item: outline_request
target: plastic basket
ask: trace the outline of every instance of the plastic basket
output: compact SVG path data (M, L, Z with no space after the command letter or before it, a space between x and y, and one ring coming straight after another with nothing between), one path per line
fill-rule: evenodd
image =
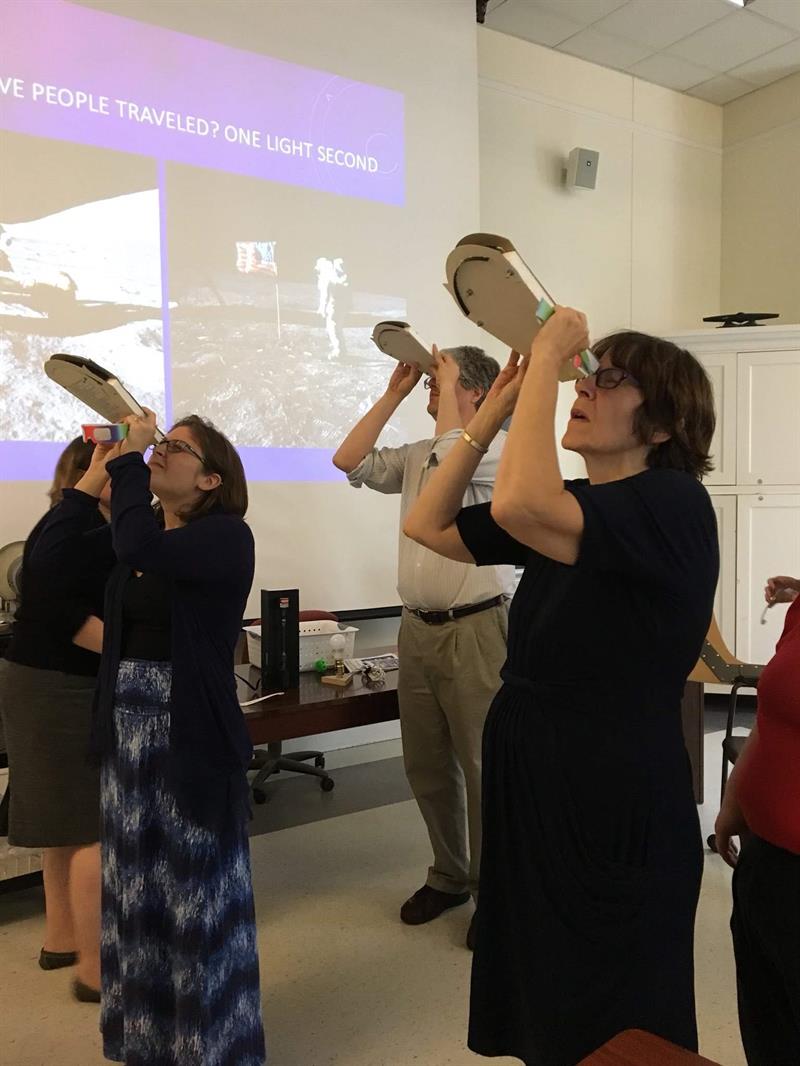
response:
M340 633L345 637L346 642L342 654L342 658L352 658L354 654L355 637L358 630L350 626L344 626L331 620L320 620L299 623L299 667L301 672L313 671L315 662L324 659L329 666L335 663L329 640L333 634ZM261 662L261 626L250 626L245 628L249 662L258 666Z

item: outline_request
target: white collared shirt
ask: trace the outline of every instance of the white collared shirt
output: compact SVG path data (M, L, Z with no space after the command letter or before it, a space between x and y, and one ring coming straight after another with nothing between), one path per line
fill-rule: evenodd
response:
M401 528L399 538L398 593L403 604L408 608L430 611L441 611L482 602L503 594L513 596L515 582L513 566L504 565L480 567L447 559L420 545L403 534L402 525L406 515L432 473L461 436L462 429L454 429L438 437L392 448L373 449L348 475L349 483L358 489L363 485L386 494L401 493ZM490 502L500 456L507 434L501 430L483 457L464 495L463 506Z

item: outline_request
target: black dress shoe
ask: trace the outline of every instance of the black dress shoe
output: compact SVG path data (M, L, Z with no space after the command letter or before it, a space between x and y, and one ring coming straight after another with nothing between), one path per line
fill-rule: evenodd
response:
M73 982L72 987L73 996L78 1002L95 1003L101 1003L101 994L99 989L95 989L76 978Z
M403 904L400 913L401 920L406 924L413 925L425 924L436 918L447 910L465 904L471 898L469 892L456 894L444 892L437 890L425 885Z
M40 952L39 961L40 968L47 971L54 970L75 965L78 959L77 952L52 952L42 948Z
M474 951L476 934L476 912L474 912L468 930L466 940L466 946L470 951Z

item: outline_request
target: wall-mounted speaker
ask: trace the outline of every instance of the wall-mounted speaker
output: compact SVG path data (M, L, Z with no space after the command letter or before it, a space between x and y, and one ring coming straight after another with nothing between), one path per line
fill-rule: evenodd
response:
M576 147L570 152L566 174L566 183L568 187L595 189L599 162L599 152L584 148Z

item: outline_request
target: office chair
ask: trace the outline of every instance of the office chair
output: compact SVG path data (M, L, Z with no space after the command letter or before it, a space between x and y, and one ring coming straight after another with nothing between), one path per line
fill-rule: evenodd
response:
M318 777L321 790L327 792L332 791L335 786L335 781L325 770L325 754L318 751L294 751L289 755L282 755L282 741L269 743L265 748L255 748L249 770L257 772L250 785L255 804L264 804L268 798L263 786L270 777L282 771L289 771ZM336 616L325 611L299 611L298 621L339 620ZM257 625L261 624L261 619L248 620L248 624ZM307 765L313 759L314 766Z
M729 698L725 734L722 744L722 762L720 803L723 797L729 774L729 766L735 764L748 737L733 734L739 693L743 689L756 689L764 666L744 663L737 659L728 648L717 625L716 620L713 616L698 662L687 680L707 684L731 685ZM715 833L706 838L710 851L716 851Z

